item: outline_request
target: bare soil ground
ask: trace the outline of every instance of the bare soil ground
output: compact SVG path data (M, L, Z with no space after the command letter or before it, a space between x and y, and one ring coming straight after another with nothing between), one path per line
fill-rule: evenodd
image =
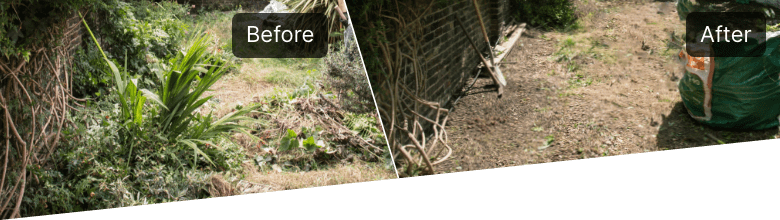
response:
M501 67L508 82L503 98L498 99L490 78L480 78L474 87L453 108L448 126L450 144L454 150L452 158L436 167L437 172L452 172L636 153L777 138L779 129L756 131L739 131L716 129L700 124L688 116L677 89L677 82L682 76L683 70L673 57L680 51L679 35L684 34L684 23L679 20L674 2L655 2L615 3L591 1L577 3L581 14L585 15L580 19L582 28L568 33L526 30Z

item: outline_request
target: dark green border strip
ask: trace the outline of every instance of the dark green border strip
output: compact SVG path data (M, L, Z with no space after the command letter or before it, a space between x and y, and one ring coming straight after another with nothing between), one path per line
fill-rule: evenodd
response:
M588 219L773 219L778 217L780 184L777 170L780 166L780 140L765 141L621 156L461 173L325 187L146 206L41 217L54 220L77 219L269 219L397 219L401 218L456 219L491 219L495 218L560 219L565 218Z

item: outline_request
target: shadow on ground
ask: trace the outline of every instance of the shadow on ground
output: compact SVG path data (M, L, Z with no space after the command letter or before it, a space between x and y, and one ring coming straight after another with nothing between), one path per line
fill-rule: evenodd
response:
M775 138L780 131L776 128L754 131L734 130L713 128L698 122L689 116L683 103L679 101L669 113L663 117L657 136L657 146L660 150L685 148L703 146L732 143L762 140Z

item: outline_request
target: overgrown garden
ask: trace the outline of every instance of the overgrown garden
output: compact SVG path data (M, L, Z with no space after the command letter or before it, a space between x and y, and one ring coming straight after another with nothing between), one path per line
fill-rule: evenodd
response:
M66 1L15 0L0 3L0 32L7 37L1 38L0 121L4 133L0 159L3 165L0 178L0 219L147 204L258 192L263 185L279 190L296 187L278 186L260 177L290 173L335 169L340 166L355 164L369 171L372 180L394 177L384 137L377 123L373 102L360 95L368 92L368 85L357 50L334 46L324 59L283 59L239 60L232 55L229 32L230 16L243 10L239 8L227 11L207 11L171 1L70 0ZM267 92L246 98L252 101L227 102L220 99L219 92L225 80L268 85ZM339 180L322 183L301 183L299 187L343 183ZM346 178L345 182L366 180Z

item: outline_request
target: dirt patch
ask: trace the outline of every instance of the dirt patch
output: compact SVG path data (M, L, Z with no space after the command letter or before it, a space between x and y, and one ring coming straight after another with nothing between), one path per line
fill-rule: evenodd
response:
M212 91L205 92L205 96L213 96L209 103L214 111L214 115L217 117L221 117L230 112L235 106L240 104L245 105L252 102L256 102L262 97L273 91L274 85L260 80L264 74L262 72L255 74L233 74L225 76L211 87Z
M615 155L747 141L777 138L778 129L759 131L733 131L711 128L698 123L689 117L681 101L676 84L684 72L673 57L680 49L678 40L684 31L684 23L679 21L673 2L641 2L623 5L593 1L589 7L592 11L581 19L583 28L572 33L542 32L531 30L525 32L501 68L508 82L503 98L498 99L489 79L479 79L472 90L467 92L453 108L448 129L450 144L454 149L453 158L435 167L440 172L452 172Z

